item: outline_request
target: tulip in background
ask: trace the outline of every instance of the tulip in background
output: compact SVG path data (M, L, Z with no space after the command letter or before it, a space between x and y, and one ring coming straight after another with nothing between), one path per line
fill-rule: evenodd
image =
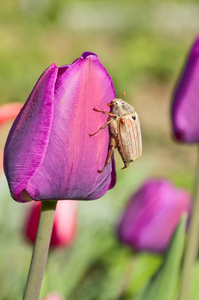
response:
M4 104L0 106L0 129L1 129L3 125L9 121L10 121L14 120L20 111L23 105L24 104L20 103L15 102L15 103ZM0 157L1 155L0 164L0 169L2 172L3 168L3 154L1 150L0 151Z
M189 54L185 67L173 96L172 111L172 118L173 134L177 139L186 143L199 143L199 35L195 41ZM198 162L196 168L195 185L195 189L193 198L194 200L188 235L188 238L185 250L185 254L182 267L182 274L179 300L189 300L192 280L199 247L199 234L198 236L199 228L199 154L198 156Z
M195 143L199 142L199 36L198 36L191 50L185 67L173 96L172 114L173 132L176 139L188 143Z
M44 300L65 300L65 298L64 298L59 294L54 292L49 294L44 298L42 299Z
M58 201L55 213L54 221L51 238L50 246L54 247L58 247L69 246L73 241L75 237L77 224L77 211L78 201L69 200L67 201ZM41 206L41 202L32 201L30 204L29 210L27 214L24 226L23 225L25 235L30 241L34 243L36 238L37 231L39 220Z
M188 191L174 187L168 180L162 179L151 179L144 183L144 184L132 197L125 210L118 227L118 234L121 241L139 251L164 252L168 246L171 238L181 218L184 213L190 214L191 208L191 197Z
M23 105L22 103L14 102L12 103L4 104L0 106L0 126L2 126L6 122L10 120L14 120L19 113Z
M39 225L26 287L23 300L38 300L44 270L46 263L57 200L61 199L90 200L99 198L115 185L116 179L114 158L102 173L97 172L104 166L107 157L109 145L109 132L107 127L98 135L91 138L89 134L94 132L107 121L107 116L103 114L96 114L93 108L107 109L106 104L115 98L115 90L112 80L96 54L90 52L86 52L70 65L65 65L58 68L54 63L42 74L14 123L9 133L4 152L4 168L12 197L19 202L26 202L32 200L42 201Z

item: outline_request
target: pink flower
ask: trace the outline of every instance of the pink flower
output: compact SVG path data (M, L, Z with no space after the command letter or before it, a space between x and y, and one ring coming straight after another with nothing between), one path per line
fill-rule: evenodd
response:
M191 50L185 67L173 97L172 114L173 130L175 138L181 141L188 143L199 143L199 36L198 36Z
M10 120L14 120L20 111L23 105L24 104L20 103L14 102L15 103L10 103L1 105L0 108L0 126L1 126L6 122Z
M13 119L17 116L23 105L24 104L20 103L14 102L16 103L12 103L0 105L0 128L7 122L11 120L15 120ZM0 171L4 170L3 169L3 154L1 150L0 151Z
M34 200L82 199L87 200L96 199L104 195L106 191L114 186L116 179L114 164L114 159L102 173L98 174L98 169L102 168L106 160L109 146L109 132L107 128L94 137L88 136L108 120L105 114L98 114L92 109L96 106L102 109L107 109L106 104L115 98L115 92L112 80L106 70L102 65L97 55L86 51L83 55L71 64L59 67L53 64L42 74L12 127L7 140L4 153L4 168L11 194L16 201L23 202Z
M49 294L44 298L42 299L44 300L65 300L65 298L64 298L59 294L54 292Z
M132 197L125 210L118 226L118 234L121 241L139 251L144 251L161 252L165 251L169 243L173 233L180 220L183 213L190 213L191 207L191 197L188 191L174 187L168 180L160 179L151 179L146 182Z
M51 239L50 245L55 247L68 246L73 242L75 236L77 224L77 207L78 201L69 200L67 201L58 201L56 209ZM24 227L24 234L30 241L34 243L36 237L39 220L41 203L40 201L33 201L30 203L30 207Z

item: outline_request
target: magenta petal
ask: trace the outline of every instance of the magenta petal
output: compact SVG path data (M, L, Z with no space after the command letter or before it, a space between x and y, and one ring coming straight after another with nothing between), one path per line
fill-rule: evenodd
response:
M174 94L174 99L172 109L172 113L173 129L176 139L189 143L199 142L199 80L199 36L195 42L190 52L186 66L183 72L182 77L179 82L176 90Z
M16 119L12 127L5 146L4 157L4 167L11 193L17 198L21 192L25 189L35 172L40 166L44 158L48 143L51 129L53 113L54 86L57 75L58 67L53 63L42 75L35 86L25 105Z
M114 186L116 178L114 163L114 159L100 175L98 170L103 168L109 150L109 135L108 126L94 136L88 136L94 132L107 121L107 116L92 109L97 107L103 110L108 110L106 104L115 98L115 90L111 79L105 68L101 64L99 58L94 53L86 52L71 65L66 65L61 67L53 73L52 78L47 76L53 66L42 75L10 133L5 149L5 170L13 197L18 201L28 201L28 196L36 200L61 199L95 199L100 197L110 188ZM17 148L14 147L18 138Z
M175 188L169 181L162 179L148 180L132 197L127 207L124 212L118 227L118 233L121 241L137 250L141 251L164 252L169 244L169 243L173 233L179 222L183 213L189 214L191 210L191 197L187 190Z
M27 192L35 199L94 199L103 195L108 189L112 179L111 176L112 168L111 163L101 175L97 171L104 166L107 155L109 139L108 127L94 137L90 137L89 134L95 132L100 126L106 122L108 117L92 110L96 106L106 110L106 103L116 97L111 79L95 54L84 57L83 56L74 62L57 80L55 90L55 107L54 116L49 144L46 153L45 158L41 166L34 175L27 187Z

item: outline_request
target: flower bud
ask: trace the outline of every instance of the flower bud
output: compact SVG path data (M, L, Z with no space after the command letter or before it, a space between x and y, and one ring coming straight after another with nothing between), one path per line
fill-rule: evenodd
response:
M188 191L174 187L168 180L160 179L151 179L146 182L132 197L129 202L118 225L118 234L121 241L139 251L143 251L162 252L166 250L168 246L173 233L179 222L184 212L185 213L189 214L191 209L191 197Z
M42 74L12 127L7 140L4 153L4 168L12 197L19 202L24 202L32 200L39 200L80 199L87 200L96 199L104 195L106 191L114 186L116 179L113 157L111 162L101 174L97 171L106 161L109 145L109 132L107 127L97 135L93 137L88 136L108 120L105 114L97 114L92 110L95 106L101 109L107 109L106 104L115 98L115 92L112 80L106 70L101 64L97 55L86 51L82 56L72 63L58 68L54 63Z
M172 113L173 132L176 139L182 141L186 143L198 143L199 141L199 93L199 38L198 36L189 54L185 67L173 96Z

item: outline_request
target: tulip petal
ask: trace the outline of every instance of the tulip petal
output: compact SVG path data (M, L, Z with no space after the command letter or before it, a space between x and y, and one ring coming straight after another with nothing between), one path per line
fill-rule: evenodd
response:
M26 103L19 114L14 123L9 134L5 147L4 156L4 167L11 193L14 197L23 202L24 200L20 198L20 193L24 190L34 174L39 167L43 160L47 149L52 122L53 112L54 86L56 81L58 68L55 64L52 64L42 75L35 86Z
M182 77L179 82L176 90L174 94L174 99L172 109L172 117L174 134L177 139L188 143L192 143L199 142L199 102L198 98L199 92L199 36L195 42L190 53L185 69L184 69Z
M72 64L63 66L58 69L54 64L46 70L39 80L21 112L14 123L8 138L5 149L5 171L13 198L18 201L23 202L31 200L68 199L95 199L100 197L110 188L114 186L116 179L114 158L102 173L98 173L98 170L103 168L108 154L109 146L109 133L108 126L94 136L88 135L94 132L107 121L108 116L93 110L95 106L107 111L107 103L115 99L115 92L112 80L106 70L101 64L98 56L90 52L86 52Z
M107 190L111 184L112 180L112 164L109 164L103 173L99 174L98 169L102 168L106 160L109 142L109 135L108 128L103 129L100 133L90 138L89 134L94 132L103 124L107 121L107 116L93 111L94 106L107 110L106 104L115 98L115 93L112 81L106 70L101 64L98 57L91 53L84 54L71 65L67 67L65 72L61 72L57 80L55 90L55 110L50 138L44 161L31 179L26 189L29 195L34 199L93 199L101 197ZM38 187L36 191L35 187Z
M191 197L188 191L174 187L169 181L162 179L151 179L146 182L133 196L129 202L121 219L118 226L118 234L121 240L135 249L139 251L163 252L167 247L172 235L180 220L183 213L190 214L191 208Z

